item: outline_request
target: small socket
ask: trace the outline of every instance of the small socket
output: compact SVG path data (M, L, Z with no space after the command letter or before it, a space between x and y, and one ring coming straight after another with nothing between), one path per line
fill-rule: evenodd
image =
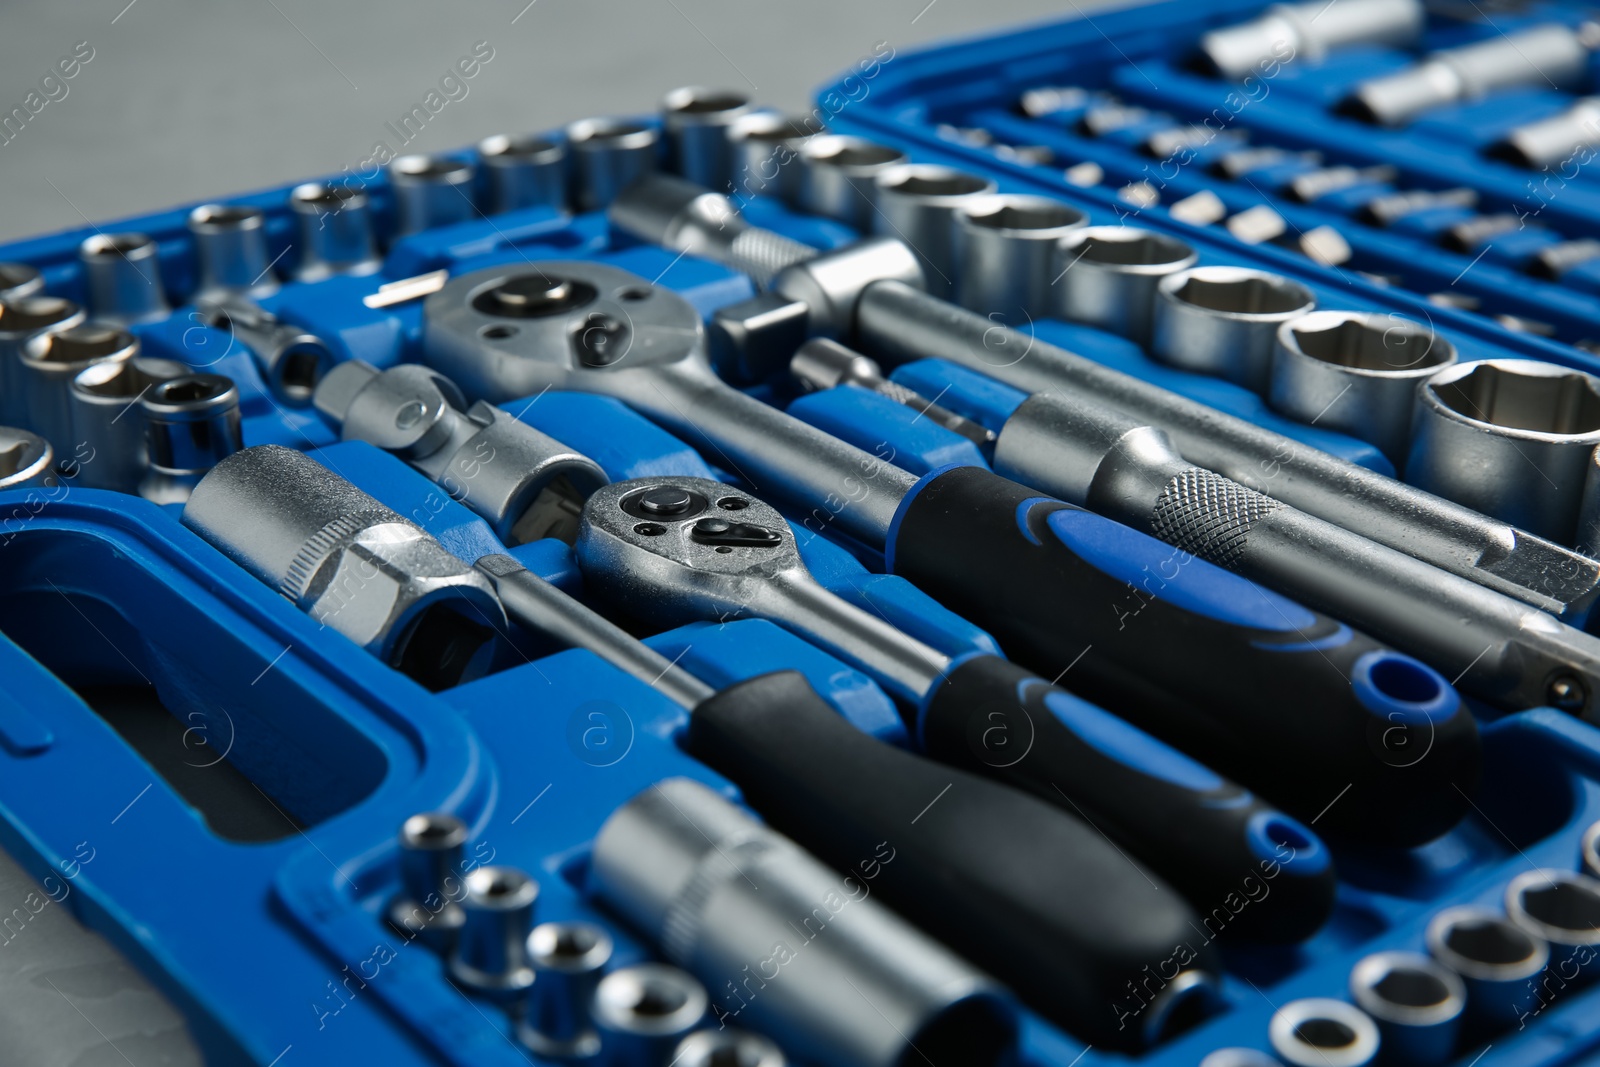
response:
M899 149L858 137L830 134L806 139L800 150L799 208L804 211L840 221L863 233L872 229L876 200L875 180L878 173L905 162L908 157Z
M1600 946L1600 880L1574 872L1546 868L1522 873L1512 880L1505 893L1506 913L1514 923L1548 943L1550 947L1550 968L1561 972L1573 965L1594 964L1595 949ZM1592 965L1579 978L1592 978L1598 969Z
M472 197L475 169L472 163L444 156L406 155L395 159L387 167L395 202L397 235L403 236L471 220L477 213Z
M465 916L447 967L451 979L465 990L504 1004L523 998L536 979L527 951L539 889L538 882L521 870L501 866L478 867L466 876L461 906Z
M1358 1006L1376 1021L1385 1057L1421 1067L1445 1063L1453 1055L1466 1003L1466 989L1457 975L1426 956L1417 953L1391 951L1371 954L1357 963L1350 975L1350 991Z
M605 977L597 987L593 1001L594 1019L601 1036L602 1053L606 1067L634 1067L639 1064L666 1063L680 1041L698 1025L708 1009L708 996L702 985L687 973L667 964L646 963L618 969Z
M1376 1059L1380 1041L1378 1028L1370 1017L1347 1002L1326 998L1308 998L1285 1003L1272 1017L1269 1024L1269 1038L1274 1050L1281 1059L1292 1067L1365 1067Z
M519 1039L536 1054L559 1059L578 1059L593 1056L601 1046L591 1015L594 995L613 952L613 940L602 928L592 923L570 921L545 923L535 927L528 939L527 952L537 977L518 1029Z
M149 322L165 317L170 311L161 279L157 243L147 234L128 232L112 234L97 234L84 240L79 247L79 258L84 270L89 310L96 318L122 324Z
M452 948L466 916L459 902L465 892L461 870L468 830L463 821L447 812L418 813L406 819L399 832L399 863L402 889L390 903L385 918L396 931L409 938L415 938L436 951L446 953Z
M1158 286L1154 309L1151 353L1161 361L1179 368L1223 378L1260 393L1266 393L1277 330L1283 323L1313 310L1316 298L1304 285L1277 274L1245 268L1217 266L1193 268L1165 277Z
M690 1034L675 1049L669 1062L676 1067L786 1067L788 1061L779 1048L762 1036L747 1031L707 1029Z
M1462 978L1472 1018L1491 1030L1513 1025L1536 1001L1535 979L1544 971L1549 959L1548 943L1497 913L1481 908L1463 906L1446 909L1430 920L1425 936L1428 951L1433 957Z

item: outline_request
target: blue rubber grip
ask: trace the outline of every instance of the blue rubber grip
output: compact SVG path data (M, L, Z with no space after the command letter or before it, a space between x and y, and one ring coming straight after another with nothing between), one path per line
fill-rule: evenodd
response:
M1433 670L1340 623L1153 538L978 468L955 468L929 474L905 499L890 531L889 567L994 635L1010 657L1250 788L1329 837L1405 847L1433 839L1459 821L1479 777L1480 755L1476 724L1448 683Z
M1130 724L997 656L976 654L959 661L925 700L918 721L918 737L928 756L1006 782L1084 818L1183 894L1200 914L1205 938L1270 942L1303 941L1325 922L1334 906L1335 878L1328 850L1307 827L1216 772ZM1233 905L1212 913L1225 900Z

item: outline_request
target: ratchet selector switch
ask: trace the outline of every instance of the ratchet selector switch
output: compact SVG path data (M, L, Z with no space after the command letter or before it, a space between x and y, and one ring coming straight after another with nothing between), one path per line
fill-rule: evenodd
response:
M733 522L710 517L700 519L692 528L690 535L695 542L723 549L731 547L754 547L761 548L774 547L782 543L782 537L777 531L753 524Z

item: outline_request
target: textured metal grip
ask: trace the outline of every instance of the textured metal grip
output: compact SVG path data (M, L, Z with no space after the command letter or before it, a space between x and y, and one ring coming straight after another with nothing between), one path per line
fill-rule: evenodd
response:
M1152 531L1156 537L1207 561L1228 569L1234 569L1242 556L1250 529L1258 520L1279 508L1281 504L1273 499L1205 469L1190 468L1175 475L1164 489L1151 514Z
M817 257L816 249L763 228L752 227L740 231L729 244L728 265L751 276L759 287L765 288L776 274L787 267Z

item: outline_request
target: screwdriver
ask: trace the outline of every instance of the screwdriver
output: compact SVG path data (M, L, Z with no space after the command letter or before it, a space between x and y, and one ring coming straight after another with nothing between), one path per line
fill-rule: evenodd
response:
M770 293L717 311L713 322L722 335L764 354L789 332L782 324L798 315L811 335L855 338L858 346L887 363L937 357L983 373L1027 391L1073 390L1162 427L1190 460L1321 518L1582 626L1600 598L1600 561L1124 373L1112 369L934 297L898 273L881 236L826 253L749 225L726 198L683 183L662 184L653 179L636 184L612 207L611 225L634 236L743 270L751 265L750 247L764 250L759 266L772 280Z
M980 384L1001 423L991 465L999 474L1122 522L1361 628L1447 673L1468 694L1510 711L1549 705L1590 718L1600 682L1600 639L1562 624L1525 604L1306 514L1185 460L1163 430L1073 393L1024 393L956 366L929 362L927 375L958 394L963 380ZM834 342L814 341L807 345L827 345L867 373L878 373L875 362ZM899 385L905 396L921 396Z
M510 619L595 653L690 711L684 743L688 753L731 780L769 824L838 870L849 870L884 844L895 851L873 886L902 915L1006 983L1040 1013L1089 1042L1135 1050L1178 1021L1180 1003L1204 999L1215 986L1215 949L1198 934L1197 917L1176 894L1080 820L1017 790L885 744L853 728L793 670L760 675L717 693L595 612L545 582L507 555L480 557L476 568L493 582ZM1129 1026L1114 1009L1149 970L1179 971L1160 992L1172 991Z
M1070 688L1258 792L1298 818L1323 817L1318 831L1373 842L1416 844L1446 831L1463 814L1479 756L1472 726L1441 728L1441 710L1454 706L1449 686L1430 669L1342 625L1136 531L1049 498L980 468L940 469L920 478L894 465L892 448L867 453L726 385L711 371L700 314L684 298L626 271L593 260L508 263L461 275L427 298L424 308L424 360L476 397L499 403L554 388L612 395L668 428L754 490L806 509L798 525L810 535L827 530L884 552L886 565L997 637L1016 660L1050 678L1070 670Z
M993 654L970 654L955 661L823 588L806 569L788 523L767 504L711 480L680 478L627 480L598 491L586 505L575 550L587 587L647 624L670 625L745 615L775 621L859 668L917 710L909 726L924 752L935 759L1015 786L1088 820L1172 885L1199 909L1210 909L1249 876L1271 870L1271 894L1230 924L1230 935L1260 941L1301 941L1327 920L1336 883L1327 850L1307 828L1161 742Z

